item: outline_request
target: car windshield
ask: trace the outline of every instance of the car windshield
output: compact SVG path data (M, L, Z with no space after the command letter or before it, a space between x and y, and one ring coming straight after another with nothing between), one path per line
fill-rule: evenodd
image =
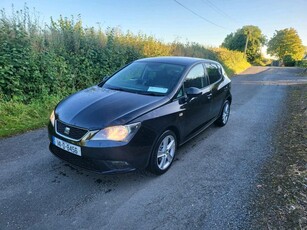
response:
M152 62L134 62L129 65L113 75L113 76L104 83L103 87L110 89L150 95L162 96L170 93L178 82L185 68L185 66L173 64Z

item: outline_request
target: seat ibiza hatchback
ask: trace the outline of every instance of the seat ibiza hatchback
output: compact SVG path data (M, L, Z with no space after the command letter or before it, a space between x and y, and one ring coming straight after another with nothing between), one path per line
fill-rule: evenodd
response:
M133 170L146 168L156 174L163 174L169 169L173 161L178 147L198 134L213 123L223 127L227 122L229 117L232 98L230 91L230 81L221 65L214 61L196 58L180 57L158 57L137 60L121 69L97 85L73 94L60 102L50 116L50 122L48 127L51 152L58 157L72 164L101 173L128 172Z

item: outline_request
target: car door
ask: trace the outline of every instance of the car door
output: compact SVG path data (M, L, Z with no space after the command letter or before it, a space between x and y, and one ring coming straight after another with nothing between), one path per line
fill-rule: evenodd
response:
M222 107L224 100L226 96L226 90L223 86L223 77L221 68L218 64L214 63L205 63L206 72L207 72L209 80L211 92L212 94L211 107L211 111L210 118L213 118L218 116Z
M184 82L183 87L185 91L190 87L195 87L201 90L201 95L191 98L190 98L185 95L186 99L184 105L183 104L184 111L182 119L182 129L184 134L183 136L187 137L192 134L210 119L211 101L211 91L208 85L208 80L202 63L200 63L191 68L191 69L187 75Z

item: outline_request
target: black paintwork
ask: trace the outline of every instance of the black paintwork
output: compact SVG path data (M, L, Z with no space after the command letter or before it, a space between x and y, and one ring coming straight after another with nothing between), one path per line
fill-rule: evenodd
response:
M115 125L123 125L137 122L141 122L141 127L137 132L130 142L98 141L93 141L88 137L78 141L70 140L57 134L54 127L50 124L48 126L50 141L53 136L76 145L81 146L82 152L82 157L76 156L72 156L77 160L71 160L58 148L51 143L50 150L57 156L74 164L93 170L103 172L130 171L136 168L145 168L149 161L155 142L165 130L170 129L175 132L179 144L182 144L200 132L215 121L221 112L223 103L228 98L231 103L230 82L229 78L225 75L217 82L197 91L189 90L200 95L188 96L185 92L181 97L177 97L179 89L182 89L184 80L188 72L195 65L201 63L214 63L220 65L216 62L209 60L195 58L177 57L160 57L158 58L149 58L137 60L136 62L151 62L175 64L185 66L185 70L173 89L164 96L155 96L138 94L133 92L126 92L108 89L104 88L104 82L74 94L64 100L58 104L55 110L56 118L67 124L78 127L85 128L91 131L98 130ZM107 164L102 163L103 167L98 170L81 164L82 160L95 162L124 161L128 163L127 169L116 169Z
M95 86L81 91L72 95L63 101L57 106L56 113L58 119L66 123L81 127L85 127L91 130L99 129L110 126L117 125L126 124L136 117L162 105L167 102L168 98L162 97L144 95L107 89L97 86Z

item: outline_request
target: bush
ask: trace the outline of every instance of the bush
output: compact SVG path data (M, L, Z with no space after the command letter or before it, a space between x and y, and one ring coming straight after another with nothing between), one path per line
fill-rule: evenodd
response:
M232 75L243 71L250 66L245 57L243 53L238 51L231 51L225 48L206 48L196 43L188 43L184 45L180 43L173 43L173 52L172 52L174 56L185 56L196 57L214 60L220 62L223 66L228 75L232 76Z
M103 76L109 75L121 67L139 58L157 56L187 56L211 59L221 62L224 66L228 74L238 73L249 66L241 52L218 49L206 48L196 43L190 43L184 44L176 42L169 44L161 42L153 37L141 34L123 33L117 28L112 28L105 31L98 29L83 27L80 16L68 18L62 16L56 21L51 19L50 24L44 27L39 26L37 18L31 16L27 6L23 10L14 12L11 17L7 17L4 10L1 11L0 28L0 100L21 102L26 104L48 95L58 95L63 97L71 93L97 83L101 80Z
M295 62L296 63L294 59L293 59L291 55L286 55L283 59L284 66L286 66L290 67L291 65L291 67L295 66Z
M237 51L233 51L223 48L216 48L212 50L214 50L218 57L218 60L222 63L224 67L230 75L237 74L243 71L249 67L250 67L250 65L247 61L242 52Z
M183 44L178 42L164 43L151 36L141 34L135 35L129 32L124 33L117 28L110 28L105 31L98 29L83 27L81 17L72 18L61 17L57 20L51 19L50 24L43 27L39 25L37 18L33 17L26 6L22 10L13 12L9 18L4 9L0 11L0 128L0 136L5 136L43 126L47 122L49 114L58 100L76 91L98 83L104 76L109 75L123 66L139 58L157 56L189 56L210 59L220 61L229 75L242 71L249 66L241 52L222 49L207 48L197 43L189 43Z
M300 60L302 61L297 61L296 66L304 68L307 68L307 60Z

